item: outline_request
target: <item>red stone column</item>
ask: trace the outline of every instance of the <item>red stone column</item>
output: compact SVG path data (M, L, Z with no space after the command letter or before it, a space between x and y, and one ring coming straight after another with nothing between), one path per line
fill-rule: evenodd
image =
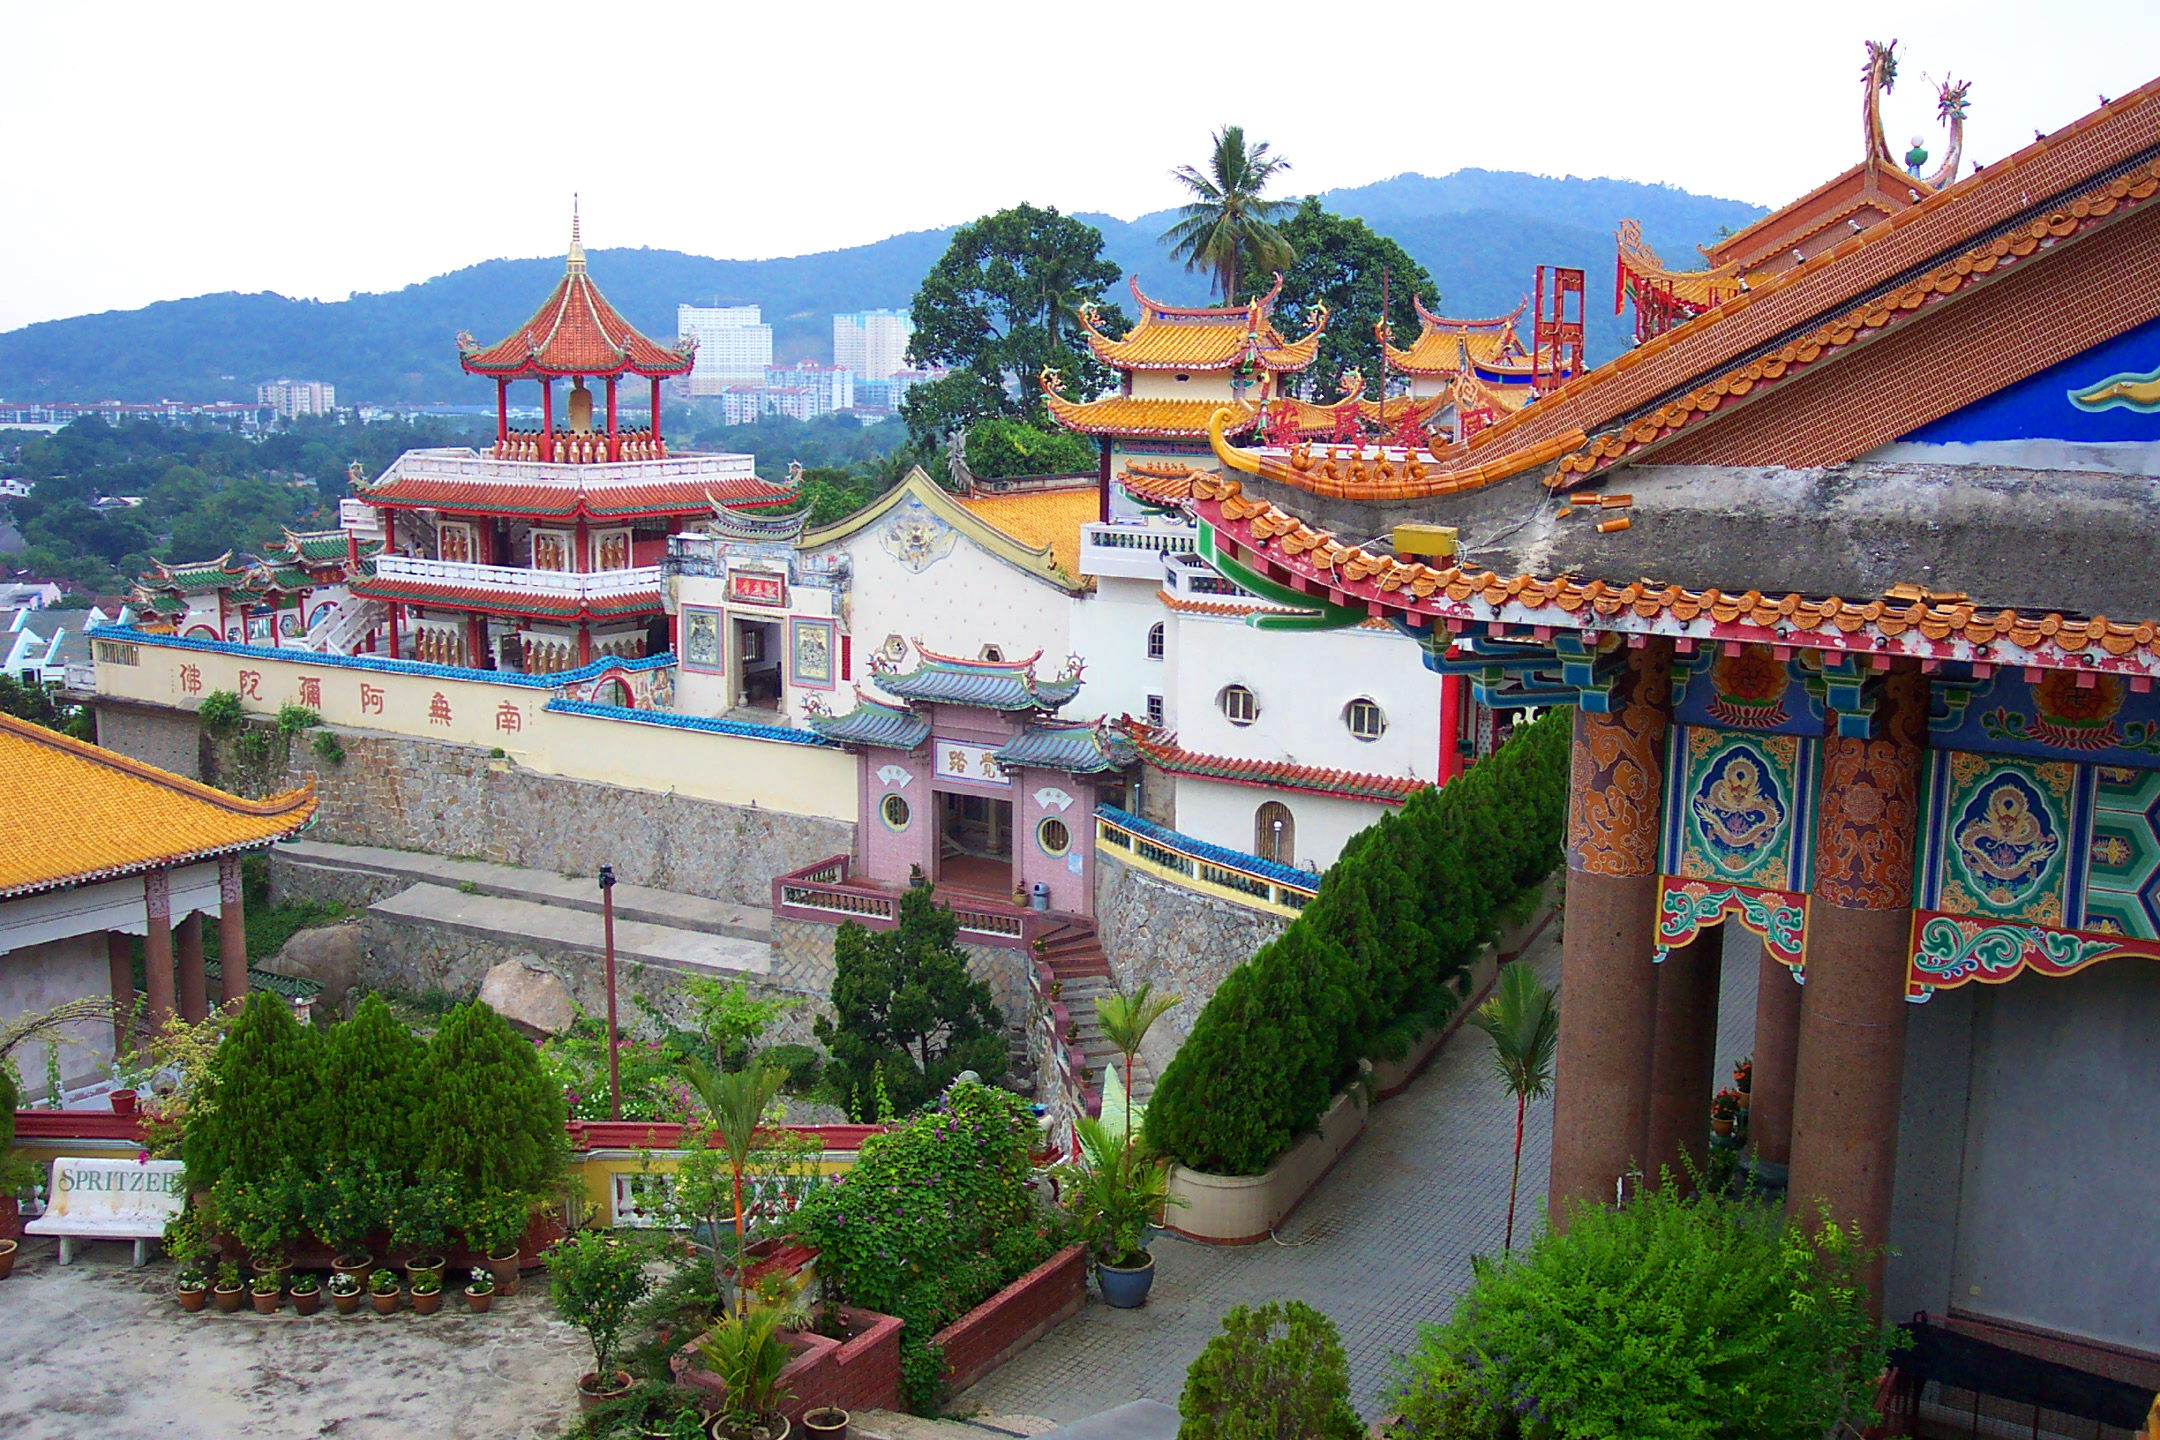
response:
M543 388L543 421L540 442L540 457L542 461L552 462L554 458L554 433L552 399L552 377L543 377L541 381Z
M168 872L161 869L148 872L144 877L147 929L145 949L147 1018L153 1030L160 1028L176 1013L176 1002Z
M133 974L132 937L122 931L107 931L107 938L110 996L116 1008L114 1020L114 1049L116 1056L132 1050L134 1039L129 1023L136 996Z
M607 454L610 462L620 461L621 455L617 406L619 376L611 375L607 377Z
M1911 896L1920 807L1919 780L1927 701L1927 681L1915 670L1899 670L1885 677L1876 739L1827 738L1823 744L1815 881L1809 919L1806 981L1801 1000L1793 1111L1789 1202L1794 1216L1811 1220L1820 1201L1837 1221L1858 1225L1865 1245L1887 1244L1901 1097ZM1870 1288L1879 1313L1881 1260L1870 1273Z
M665 458L665 450L662 438L661 415L661 381L657 376L650 379L650 393L649 416L653 459Z
M1656 969L1656 1014L1650 1088L1650 1112L1644 1166L1646 1181L1662 1184L1665 1170L1682 1192L1693 1189L1692 1177L1705 1172L1708 1158L1709 1108L1715 1085L1717 1031L1724 927L1720 924L1703 927L1692 942L1673 950Z
M507 389L510 382L507 377L498 377L498 432L497 451L498 457L502 454L508 438L507 415Z
M1795 982L1791 969L1768 953L1766 946L1758 962L1757 994L1752 1061L1749 1124L1750 1144L1757 1162L1783 1166L1790 1164L1795 1068L1803 987Z
M203 918L200 912L190 912L174 929L178 976L178 1003L182 1017L192 1023L202 1021L208 1014Z
M1577 1201L1612 1203L1618 1179L1638 1169L1646 1150L1656 991L1654 971L1656 866L1671 661L1669 642L1654 637L1644 647L1625 651L1625 669L1613 686L1610 714L1576 713L1569 810L1566 902L1550 1195L1552 1222L1564 1224L1566 1208Z
M219 859L219 885L220 891L219 940L221 960L221 1004L229 1008L245 1000L248 990L247 965L248 959L240 856L228 855Z
M1444 786L1458 776L1463 768L1460 742L1462 731L1464 702L1469 689L1468 678L1456 675L1443 675L1440 679L1439 751L1437 756L1436 785Z

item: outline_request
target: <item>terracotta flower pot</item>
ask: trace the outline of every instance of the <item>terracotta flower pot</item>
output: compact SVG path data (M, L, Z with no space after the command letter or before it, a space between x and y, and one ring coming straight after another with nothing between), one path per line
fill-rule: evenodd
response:
M175 1295L182 1309L188 1313L197 1313L204 1309L209 1297L207 1289L203 1288L188 1289L176 1288Z
M356 1313L361 1297L358 1293L352 1294L332 1294L331 1299L337 1313L348 1315Z
M634 1386L634 1380L628 1371L614 1371L611 1385L603 1389L595 1387L599 1379L597 1372L588 1372L579 1378L577 1390L580 1411L588 1413L600 1406L622 1397Z
M1750 1094L1748 1090L1743 1089L1736 1092L1739 1109L1743 1111L1750 1109Z
M792 1430L790 1421L783 1415L772 1415L765 1417L750 1427L738 1427L723 1414L714 1417L707 1428L712 1440L747 1440L747 1437L756 1436L763 1440L788 1440Z
M469 1286L464 1292L471 1313L489 1313L497 1291L491 1290L481 1293L475 1293Z
M1720 1137L1728 1137L1733 1133L1734 1123L1732 1119L1723 1117L1713 1119L1712 1124L1713 1133Z
M291 1296L295 1313L302 1315L312 1315L318 1311L321 1301L321 1293L319 1289L303 1292L294 1291Z
M13 1239L0 1240L0 1279L4 1279L11 1275L20 1244Z
M408 1278L408 1284L424 1275L431 1275L440 1280L447 1263L445 1257L436 1253L428 1253L415 1256L404 1265Z
M138 1092L131 1088L115 1089L109 1093L109 1101L114 1114L122 1116L132 1116L138 1114Z
M806 1411L800 1418L805 1435L820 1440L848 1440L851 1417L849 1411L833 1406L826 1406Z
M486 1260L487 1268L494 1278L497 1293L507 1297L517 1295L521 1281L520 1252L515 1246L503 1252L487 1255Z
M442 1302L442 1294L439 1290L432 1292L415 1292L412 1297L414 1312L420 1315L431 1315L438 1311Z
M256 1312L265 1315L274 1313L280 1308L283 1293L274 1291L268 1293L250 1292L250 1300Z
M246 1299L247 1289L243 1286L226 1287L220 1286L214 1292L215 1307L218 1312L230 1314L239 1311Z
M388 1292L370 1292L370 1300L377 1314L389 1315L397 1309L400 1292L395 1290Z
M368 1275L374 1267L374 1257L365 1250L335 1257L330 1265L334 1273L353 1276L365 1285Z

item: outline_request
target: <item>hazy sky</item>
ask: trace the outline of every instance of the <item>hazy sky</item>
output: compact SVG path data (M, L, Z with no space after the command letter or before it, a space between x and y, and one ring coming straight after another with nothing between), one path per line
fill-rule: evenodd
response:
M165 3L10 0L0 122L11 156L0 190L0 327L226 289L329 298L397 287L492 257L560 253L572 191L582 193L586 241L748 258L826 250L962 220L1021 200L1130 216L1176 203L1168 169L1203 157L1212 127L1235 121L1294 161L1291 189L1315 190L1471 166L1654 181L1769 205L1797 195L1858 159L1862 40L1898 38L1902 75L1886 123L1895 150L1920 132L1940 154L1930 82L1950 72L1973 81L1967 157L1991 162L2160 71L2160 7L2137 0L1879 0L1768 4L1402 4L1351 8L1263 3L713 3Z

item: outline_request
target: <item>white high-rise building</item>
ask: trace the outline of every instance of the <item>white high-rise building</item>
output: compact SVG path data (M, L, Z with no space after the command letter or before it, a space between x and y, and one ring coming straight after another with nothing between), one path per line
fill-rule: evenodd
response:
M772 327L763 323L759 305L708 307L678 305L678 333L681 338L695 337L698 343L694 368L689 378L690 395L721 395L733 386L762 384L773 354Z
M841 366L820 366L808 360L789 367L769 367L763 377L767 390L799 390L808 394L808 412L797 418L806 418L852 408L855 402L853 371ZM776 413L795 413L792 409Z
M281 378L273 382L258 384L258 406L271 409L282 419L290 420L302 415L328 415L335 411L335 390L332 384L312 381L297 381Z
M907 367L906 352L914 327L906 312L895 310L873 310L833 316L834 365L866 380L885 380Z

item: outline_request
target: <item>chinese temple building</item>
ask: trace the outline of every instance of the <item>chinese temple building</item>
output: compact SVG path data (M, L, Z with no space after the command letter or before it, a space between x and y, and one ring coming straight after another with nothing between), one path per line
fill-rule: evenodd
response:
M578 668L603 655L634 660L667 648L659 566L670 533L719 506L755 510L790 501L793 491L759 480L748 455L670 454L661 426L661 381L691 370L692 346L663 347L635 330L593 284L575 227L563 278L532 317L503 340L487 347L460 336L465 371L496 381L499 434L487 453L449 448L408 452L355 497L380 515L386 550L352 594L378 607L389 654L438 664L542 673ZM536 432L512 431L508 419L510 386L528 380L541 387L542 425ZM642 379L649 387L643 424L625 423L620 387ZM556 385L569 382L558 411ZM599 401L588 381L603 385Z
M1724 928L1749 931L1757 970L1751 1162L1806 1217L1820 1205L1890 1253L1874 1282L1884 1313L1946 1315L2063 1352L2160 1362L2160 1291L2128 1257L2149 1248L2160 1059L2160 577L2149 556L2160 504L2160 86L2155 81L1970 176L1902 187L1900 205L1812 231L1826 243L1773 270L1734 250L1749 285L1466 438L1412 457L1341 455L1329 466L1231 442L1235 411L1216 419L1211 444L1221 468L1165 478L1128 466L1122 482L1143 502L1184 508L1215 550L1326 616L1383 618L1487 703L1577 706L1551 1190L1555 1219L1705 1155ZM1444 557L1415 541L1436 525L1494 538ZM1888 47L1871 47L1871 88Z
M125 1015L137 995L133 954L137 938L144 943L146 1011L153 1025L172 1015L201 1021L215 1004L236 1002L248 992L240 860L302 829L317 807L311 787L258 801L241 798L30 723L0 714L0 916L0 1023L80 998L112 998ZM71 1038L70 1053L110 1056L116 1025L101 1024ZM206 923L217 925L221 964L213 1002L203 942ZM66 1072L63 1083L89 1078Z
M256 560L236 560L231 552L208 561L173 566L160 562L132 586L130 600L146 627L164 627L174 634L248 644L295 645L348 608L348 584L382 548L378 541L363 540L345 530L294 532L289 529Z
M1409 378L1412 396L1440 398L1466 437L1530 402L1535 393L1536 368L1516 329L1530 303L1527 298L1509 314L1479 319L1456 319L1435 315L1419 300L1415 302L1421 333L1407 349L1396 348L1384 323L1379 329L1389 370Z

